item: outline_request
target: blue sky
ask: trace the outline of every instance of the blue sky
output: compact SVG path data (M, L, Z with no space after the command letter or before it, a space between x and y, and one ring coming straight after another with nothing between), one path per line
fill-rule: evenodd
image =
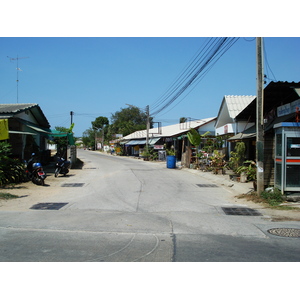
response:
M218 2L218 10L214 10L216 4L201 4L201 8L196 7L197 1L187 0L184 6L177 1L153 1L149 6L141 6L141 2L133 0L126 1L126 5L121 1L115 1L93 7L91 1L87 0L85 7L73 3L71 9L68 1L60 1L58 10L58 2L54 1L52 6L45 8L36 6L36 2L31 0L25 3L20 2L17 10L14 1L2 5L2 16L0 23L0 103L17 103L17 61L8 59L19 57L18 64L19 68L18 103L38 103L44 112L53 129L57 126L70 127L70 111L74 112L73 120L75 124L74 130L75 136L80 136L99 115L110 118L112 114L130 104L143 108L150 106L162 96L210 36L243 36L229 49L196 86L190 88L169 107L156 116L154 121L160 121L165 125L177 123L180 117L198 119L217 116L223 95L256 95L256 53L255 40L252 36L271 36L264 39L267 63L265 72L268 76L267 83L271 80L284 81L300 81L300 40L291 29L298 30L297 11L287 8L272 6L272 14L266 15L263 10L268 8L268 4L261 4L262 10L258 11L255 3L247 4L247 15L244 7L239 8L238 1ZM258 31L253 21L259 18L263 20ZM237 10L226 12L232 3ZM288 36L285 28L289 28L288 35L293 37L278 38L277 36ZM288 11L289 17L281 17ZM213 9L213 17L208 13ZM237 13L240 8L243 14Z
M18 67L23 71L19 71L18 103L38 103L44 112L52 127L59 126L69 127L70 123L70 111L74 111L75 136L81 136L84 131L89 128L97 116L105 116L109 118L112 114L129 104L144 108L152 104L163 94L208 38L172 38L113 37L73 38L32 37L34 38L0 38L0 103L17 103L17 61L8 59L19 57ZM256 95L256 43L253 37L241 37L221 58L196 86L189 89L168 108L155 117L155 121L162 121L163 125L174 124L183 116L198 119L216 116L224 95ZM267 83L271 80L284 81L300 81L300 38L264 38L266 56L268 64L265 64L265 72L268 76Z

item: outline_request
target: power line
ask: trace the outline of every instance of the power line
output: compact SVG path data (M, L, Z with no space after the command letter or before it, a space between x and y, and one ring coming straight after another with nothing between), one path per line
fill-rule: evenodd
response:
M266 72L267 74L269 69L272 74L273 78L273 79L268 76L268 73L266 78L277 81L275 76L274 73L273 73L268 61L266 49L265 44L264 38L263 41L263 46L264 60L266 68Z
M196 79L202 78L212 67L220 58L239 38L210 38L200 52L196 54L196 56L174 83L164 94L164 95L157 100L154 104L151 115L156 115L168 107L188 88L198 80ZM204 69L209 68L206 70Z

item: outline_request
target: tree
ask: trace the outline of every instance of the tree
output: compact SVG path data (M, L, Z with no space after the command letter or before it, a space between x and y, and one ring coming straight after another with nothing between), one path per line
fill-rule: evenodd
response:
M66 137L55 137L53 141L55 145L56 143L57 145L57 151L60 156L65 156L67 152L67 149L69 142L68 136L64 136ZM61 127L59 126L55 127L55 130L60 132L67 133L72 133L73 127L74 127L74 123L69 127L71 128Z
M93 148L94 150L95 146L95 131L91 128L88 129L83 132L83 134L82 139L83 143L86 147Z
M131 107L121 109L121 110L112 115L111 119L112 123L110 130L112 132L115 134L123 134L123 136L125 136L136 131L141 130L145 130L146 128L147 116L146 112L143 112L142 110L135 106L129 106ZM151 125L151 121L150 119L150 123Z
M185 117L181 117L179 121L179 123L183 123L187 122L187 118Z
M100 116L96 118L95 121L91 122L92 124L92 128L95 130L103 129L105 125L109 125L109 121L108 118Z

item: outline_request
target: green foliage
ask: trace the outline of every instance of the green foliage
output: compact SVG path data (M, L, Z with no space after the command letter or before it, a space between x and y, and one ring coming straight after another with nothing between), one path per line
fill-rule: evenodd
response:
M225 159L224 161L225 154L222 153L217 150L214 150L214 152L212 158L211 157L212 167L213 167L217 169L220 169L224 167L225 165Z
M165 143L164 147L166 150L166 154L169 156L175 156L176 154L176 152L173 145L172 145L170 149L167 149L166 145Z
M254 161L248 160L246 161L244 161L243 165L237 168L236 171L239 174L243 172L245 172L249 181L254 180L256 180L256 174L257 172L256 167L256 163Z
M95 145L95 131L90 128L90 129L85 130L83 133L82 139L83 143L86 147L89 147L94 149Z
M188 139L191 144L197 147L200 145L201 141L201 137L197 130L196 130L193 128L191 128L187 134Z
M0 195L0 199L8 200L11 199L19 198L19 196L8 193L2 193L1 191Z
M11 153L11 146L10 144L6 142L2 142L1 144L0 142L0 186L2 186L9 183L18 183L24 181L26 178L25 168L24 164L17 160L9 157Z
M154 151L154 149L147 149L149 150L144 150L141 155L143 157L147 160L153 161L158 160L158 155L157 151Z
M147 119L147 114L137 107L135 106L130 106L130 107L122 109L114 114L112 114L111 121L112 121L111 130L114 134L123 134L123 136L129 135L131 133L141 130L145 130L147 126L146 127Z
M109 121L107 117L104 117L100 116L96 118L95 121L91 122L92 124L92 129L95 130L103 129L105 125L109 125Z
M209 134L210 132L208 131L201 135L202 134L199 134L197 130L193 128L191 128L187 134L188 139L190 143L196 147L200 147L199 146L201 143L202 138L203 138Z
M273 191L264 191L261 193L261 197L266 200L269 205L272 206L276 206L280 204L285 201L285 197L281 194L280 190L275 188Z
M228 164L228 165L233 171L237 172L237 169L241 166L244 161L245 155L245 150L246 150L244 142L238 142L235 147L235 151L231 151L230 154L230 158Z

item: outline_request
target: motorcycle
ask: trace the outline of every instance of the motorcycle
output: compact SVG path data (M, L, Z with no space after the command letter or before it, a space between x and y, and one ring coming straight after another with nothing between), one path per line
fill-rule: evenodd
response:
M71 162L62 158L63 157L58 157L58 159L55 165L55 177L58 177L59 174L63 174L65 177L68 172L69 174L69 170L70 168Z
M40 162L35 162L29 167L30 164L28 163L26 167L26 172L29 179L35 184L44 186L46 177L46 175Z

